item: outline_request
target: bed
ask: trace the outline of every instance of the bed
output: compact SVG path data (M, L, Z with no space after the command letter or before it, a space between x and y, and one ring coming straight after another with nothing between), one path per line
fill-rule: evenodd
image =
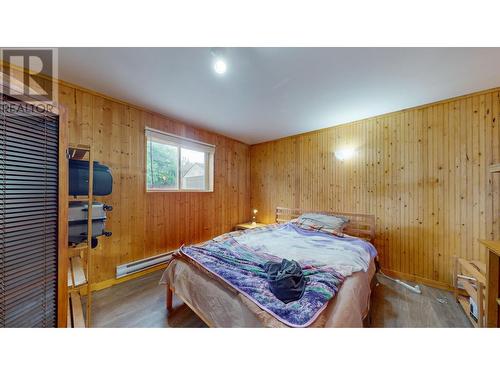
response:
M363 327L369 319L371 294L376 267L377 254L373 246L375 220L373 215L314 211L321 214L344 217L349 220L342 232L346 234L342 239L336 236L314 233L297 228L292 222L303 214L302 210L277 207L276 212L276 223L265 227L229 233L195 246L182 248L175 252L162 277L162 282L166 284L166 306L170 316L173 312L172 303L173 293L193 310L209 327ZM294 303L284 305L274 301L269 305L270 297L265 296L264 286L258 289L262 278L255 277L256 284L250 284L250 278L243 278L243 287L238 278L233 279L225 274L225 262L222 270L211 266L214 254L227 261L228 255L235 247L244 254L243 258L231 259L229 264L235 268L244 267L256 272L253 265L261 263L261 257L283 257L282 251L294 251L302 242L317 244L315 248L309 247L307 251L323 255L330 249L341 247L340 253L352 257L344 264L336 258L335 268L314 265L310 267L311 293L307 292L297 303L294 310L289 311ZM328 285L331 289L319 290L318 286ZM331 262L321 259L321 264ZM316 300L319 294L324 299ZM359 263L359 267L351 266Z

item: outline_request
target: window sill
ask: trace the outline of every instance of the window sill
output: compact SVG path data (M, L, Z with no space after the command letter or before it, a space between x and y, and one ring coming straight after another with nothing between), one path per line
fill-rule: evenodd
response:
M215 191L211 190L204 190L184 189L173 189L171 190L167 189L148 189L147 188L146 193L185 193L189 192L198 193L212 193Z

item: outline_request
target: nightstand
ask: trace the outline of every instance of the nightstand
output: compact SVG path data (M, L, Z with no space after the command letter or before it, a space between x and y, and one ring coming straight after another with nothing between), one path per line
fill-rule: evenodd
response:
M234 228L236 230L243 230L255 228L263 227L267 225L268 224L258 223L253 224L250 222L248 223L237 224Z

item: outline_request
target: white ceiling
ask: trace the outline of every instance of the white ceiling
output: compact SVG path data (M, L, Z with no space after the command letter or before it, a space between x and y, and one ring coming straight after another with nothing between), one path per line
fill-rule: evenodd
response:
M217 75L212 68L213 59L209 48L59 48L59 77L64 80L190 123L197 126L252 144L322 128L494 87L500 86L500 48L228 48L225 52L228 68L224 76Z

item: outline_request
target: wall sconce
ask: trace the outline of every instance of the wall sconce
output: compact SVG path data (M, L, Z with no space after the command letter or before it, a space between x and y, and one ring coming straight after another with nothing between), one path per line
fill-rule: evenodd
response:
M336 151L335 150L335 154L336 158L342 161L352 158L355 155L356 151L354 148L344 148Z
M258 212L258 210L257 209L253 209L252 212L253 212L252 221L252 225L256 225L256 215Z

